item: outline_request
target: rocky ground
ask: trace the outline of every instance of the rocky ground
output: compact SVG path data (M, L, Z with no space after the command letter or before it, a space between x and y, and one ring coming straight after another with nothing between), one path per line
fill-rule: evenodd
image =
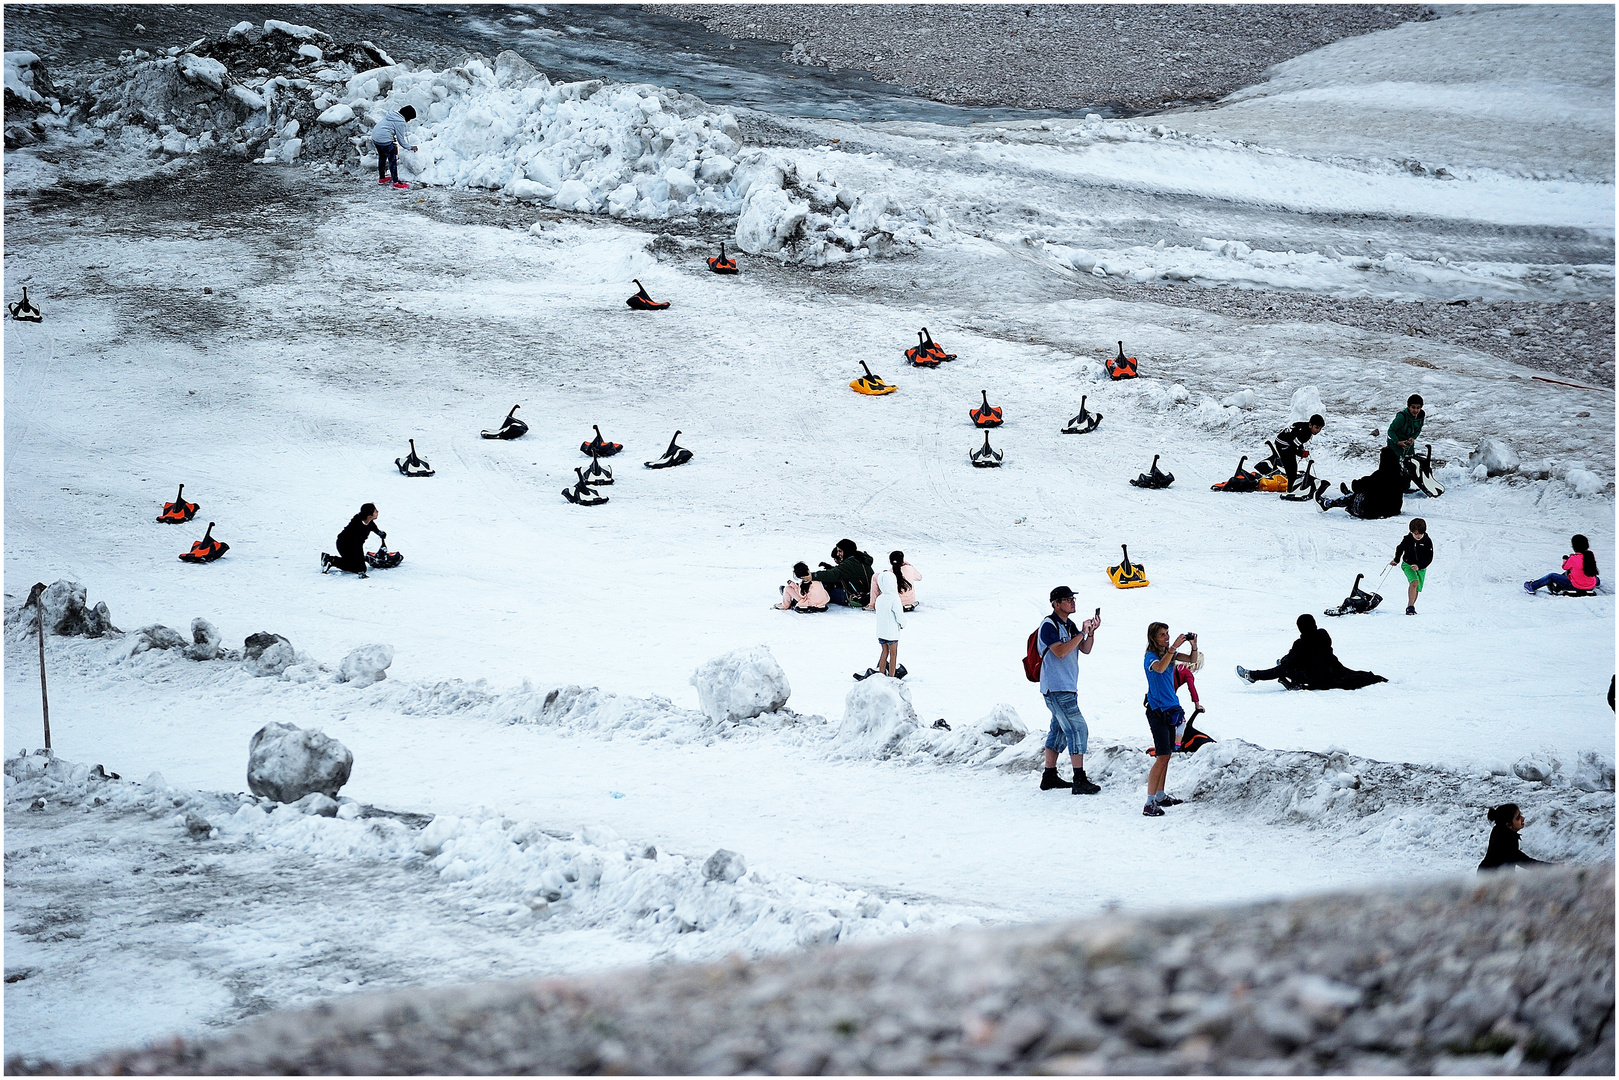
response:
M694 21L731 37L780 41L794 63L866 70L877 78L946 103L1062 109L1105 106L1132 111L1154 110L1214 99L1260 81L1266 68L1340 39L1435 17L1426 5L831 5L653 5L646 10Z
M1100 1074L1612 1074L1615 1065L1613 869L1612 865L1501 874L1423 887L1140 919L1122 918L820 951L747 963L662 968L604 976L370 996L259 1019L222 1038L109 1055L72 1070L96 1074L499 1074L522 1073L720 1074L985 1073ZM55 1073L58 1065L12 1060L7 1072Z

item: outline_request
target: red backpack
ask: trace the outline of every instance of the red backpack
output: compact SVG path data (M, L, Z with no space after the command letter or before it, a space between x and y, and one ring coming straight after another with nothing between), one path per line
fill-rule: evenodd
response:
M1026 653L1022 661L1024 672L1028 681L1038 683L1041 678L1041 669L1043 658L1043 652L1040 646L1039 636L1046 620L1042 620L1042 625L1029 635L1026 647Z

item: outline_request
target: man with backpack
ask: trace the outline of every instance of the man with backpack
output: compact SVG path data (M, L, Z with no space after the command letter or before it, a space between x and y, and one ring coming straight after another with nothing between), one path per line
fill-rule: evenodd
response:
M1088 727L1077 703L1078 653L1091 653L1095 632L1100 624L1100 612L1076 628L1072 620L1077 602L1071 588L1059 585L1050 592L1052 613L1030 637L1024 663L1026 676L1032 681L1037 681L1053 720L1045 745L1041 791L1067 787L1073 794L1096 794L1101 788L1089 780L1084 771L1084 755L1088 742ZM1072 783L1061 781L1056 768L1059 752L1067 745L1075 774Z

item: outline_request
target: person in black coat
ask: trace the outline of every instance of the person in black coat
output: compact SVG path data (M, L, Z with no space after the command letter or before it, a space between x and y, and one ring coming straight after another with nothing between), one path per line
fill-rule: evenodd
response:
M1517 804L1509 803L1495 807L1488 812L1487 817L1494 825L1490 835L1486 854L1478 868L1480 872L1511 866L1515 864L1534 865L1549 865L1543 861L1534 859L1522 853L1519 847L1519 832L1525 827L1525 821Z
M1425 583L1425 572L1433 558L1433 545L1423 518L1413 518L1410 523L1408 534L1402 538L1389 565L1399 565L1408 581L1408 604L1405 611L1407 615L1416 615L1415 602Z
M1238 676L1248 682L1279 680L1286 689L1326 690L1331 689L1357 689L1388 680L1372 672L1348 669L1335 657L1329 633L1318 627L1312 615L1302 613L1295 622L1300 633L1287 654L1270 669L1252 671L1240 666L1236 669Z
M337 556L322 553L322 574L333 568L367 577L368 566L364 557L364 546L367 536L374 531L385 542L386 534L375 524L380 513L374 503L366 502L336 537Z
M1310 456L1304 444L1324 428L1324 418L1319 414L1313 414L1308 421L1295 422L1279 433L1274 441L1278 463L1285 473L1291 490L1298 471L1298 458Z
M1351 516L1363 519L1379 519L1396 516L1401 512L1406 481L1397 449L1392 445L1386 445L1380 452L1378 468L1371 474L1352 481L1347 487L1347 491L1339 498L1327 499L1324 488L1317 499L1323 511L1343 506Z

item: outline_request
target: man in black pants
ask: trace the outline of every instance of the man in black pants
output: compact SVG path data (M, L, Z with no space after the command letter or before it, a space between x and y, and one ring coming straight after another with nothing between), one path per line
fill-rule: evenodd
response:
M1372 672L1349 669L1334 655L1330 635L1318 626L1311 614L1300 614L1296 622L1300 634L1287 654L1273 668L1255 671L1238 666L1235 673L1246 682L1277 680L1287 689L1325 690L1330 689L1357 689L1388 680Z
M386 534L375 525L379 512L374 503L366 502L338 535L336 541L338 556L322 553L322 574L333 568L356 574L362 578L368 577L363 545L368 535L373 531L385 542Z

